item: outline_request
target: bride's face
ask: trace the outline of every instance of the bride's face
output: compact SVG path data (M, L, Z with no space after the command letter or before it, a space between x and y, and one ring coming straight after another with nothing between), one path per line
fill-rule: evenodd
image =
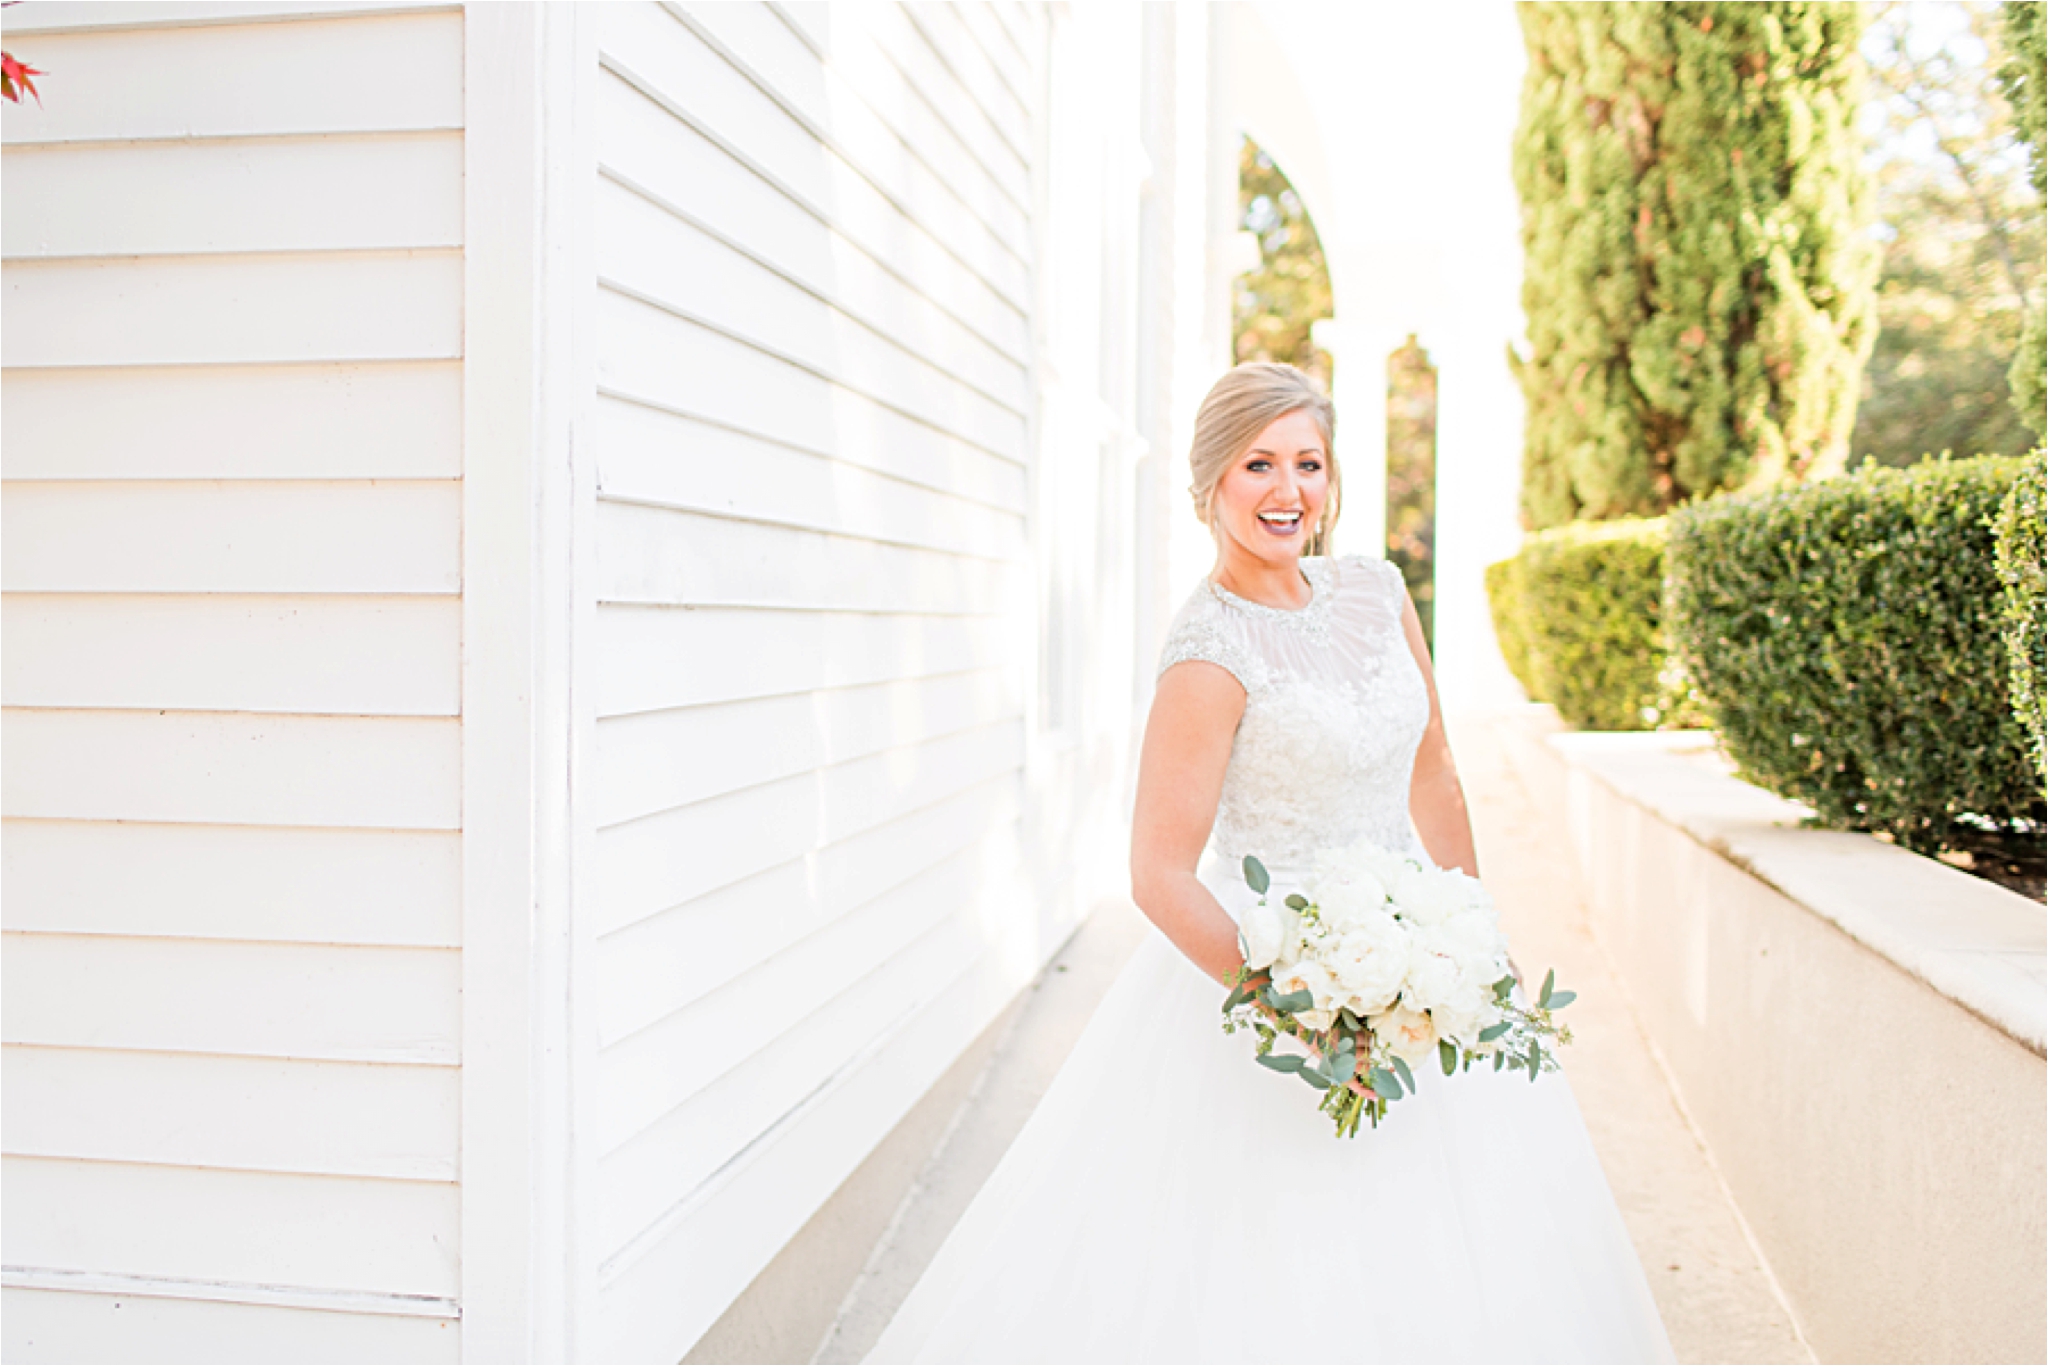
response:
M1260 560L1274 565L1299 558L1321 516L1329 491L1328 456L1321 433L1309 410L1301 409L1281 416L1263 430L1218 481L1211 509L1212 522L1225 545L1220 547L1227 556L1232 544Z

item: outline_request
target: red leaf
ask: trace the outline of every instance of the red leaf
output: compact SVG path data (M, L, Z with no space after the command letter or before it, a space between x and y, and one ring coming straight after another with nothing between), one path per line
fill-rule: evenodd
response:
M48 74L20 62L5 52L0 52L0 95L19 104L22 90L35 97L40 108L40 97L30 77Z

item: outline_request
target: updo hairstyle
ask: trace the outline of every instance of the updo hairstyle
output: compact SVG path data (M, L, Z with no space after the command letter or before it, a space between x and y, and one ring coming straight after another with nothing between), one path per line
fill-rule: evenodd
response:
M1190 489L1198 518L1215 533L1211 513L1219 481L1267 426L1290 412L1308 410L1324 442L1329 491L1320 519L1311 533L1303 554L1326 555L1340 511L1340 473L1334 446L1334 407L1301 370L1289 365L1248 361L1226 372L1209 391L1196 416L1190 458L1193 481Z

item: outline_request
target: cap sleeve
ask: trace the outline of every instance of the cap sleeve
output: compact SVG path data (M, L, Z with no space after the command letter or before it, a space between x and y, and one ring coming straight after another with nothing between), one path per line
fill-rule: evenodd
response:
M1197 660L1215 664L1229 672L1250 696L1262 690L1266 680L1266 671L1260 659L1213 600L1195 599L1181 613L1171 627L1158 666L1159 675L1178 663Z

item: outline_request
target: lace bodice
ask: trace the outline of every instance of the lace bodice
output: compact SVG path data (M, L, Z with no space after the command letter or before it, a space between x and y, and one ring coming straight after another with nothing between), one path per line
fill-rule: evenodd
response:
M1405 592L1399 571L1386 561L1363 556L1301 560L1313 597L1296 612L1253 603L1205 581L1179 612L1168 634L1159 672L1186 661L1203 660L1227 669L1246 690L1246 704L1232 746L1209 848L1232 866L1251 853L1274 869L1304 867L1317 851L1368 839L1387 848L1423 855L1408 812L1412 764L1430 715L1426 688L1406 640L1402 620Z

